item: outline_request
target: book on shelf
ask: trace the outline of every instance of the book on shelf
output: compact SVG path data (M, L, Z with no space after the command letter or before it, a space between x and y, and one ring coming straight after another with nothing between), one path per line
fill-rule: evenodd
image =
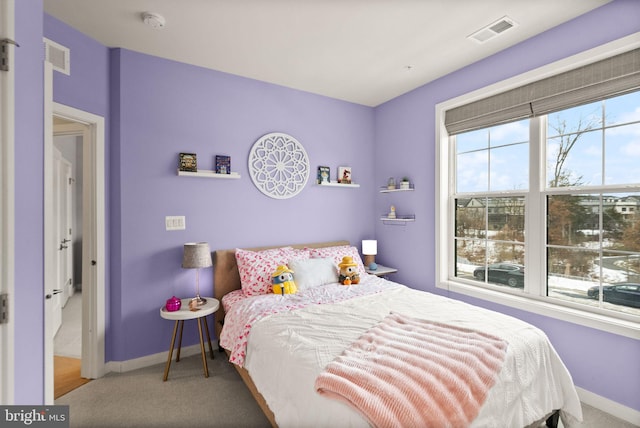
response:
M215 158L215 172L218 174L230 174L231 172L230 160L230 156L222 155L216 155Z
M341 184L351 184L352 182L352 172L351 167L346 166L342 166L338 168L337 182Z
M317 179L317 183L319 184L323 184L330 183L330 167L326 166L318 166Z
M180 171L197 172L197 157L195 153L179 153L179 167Z

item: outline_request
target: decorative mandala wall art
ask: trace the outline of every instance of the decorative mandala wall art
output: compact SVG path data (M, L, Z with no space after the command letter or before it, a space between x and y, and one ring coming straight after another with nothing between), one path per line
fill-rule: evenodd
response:
M282 133L271 133L263 136L255 142L249 155L248 166L253 183L263 194L276 199L285 199L293 197L303 189L309 177L310 169L308 156L302 145L292 136Z

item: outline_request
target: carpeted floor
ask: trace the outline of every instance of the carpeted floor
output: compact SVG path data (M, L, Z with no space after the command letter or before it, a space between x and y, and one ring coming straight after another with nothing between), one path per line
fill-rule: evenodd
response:
M216 352L215 360L208 359L210 378L203 377L200 354L181 359L179 363L172 363L168 381L163 383L164 363L138 370L120 374L111 373L103 378L95 380L55 400L55 404L65 404L70 406L70 427L105 428L125 427L130 428L163 427L179 428L184 427L196 428L203 427L266 428L270 425L232 365L227 361L224 354ZM582 428L636 428L638 427L587 405L583 404L584 421Z
M55 404L66 404L70 406L70 427L123 428L168 427L174 428L185 427L270 427L270 425L232 365L225 359L226 355L215 351L215 360L208 359L210 377L205 379L202 369L202 361L199 354L181 359L179 363L172 362L168 380L163 383L164 363L121 374L111 373L100 379L95 380L55 400Z

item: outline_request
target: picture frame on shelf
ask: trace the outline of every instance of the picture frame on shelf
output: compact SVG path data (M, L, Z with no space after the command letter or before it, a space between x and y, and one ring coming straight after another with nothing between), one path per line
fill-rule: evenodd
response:
M320 184L326 184L330 183L330 167L326 166L318 166L317 177L317 183Z
M352 168L348 166L340 166L339 168L338 166L337 182L341 184L352 184Z
M215 155L215 167L214 171L218 174L230 174L231 172L230 160L230 156L224 155Z
M179 170L182 171L193 172L197 172L198 168L197 167L197 155L194 153L179 153Z

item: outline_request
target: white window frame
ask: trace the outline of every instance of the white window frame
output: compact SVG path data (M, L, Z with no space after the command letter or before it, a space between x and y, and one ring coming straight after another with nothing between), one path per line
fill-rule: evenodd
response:
M469 296L561 320L567 321L640 340L640 322L587 311L579 305L572 305L567 302L558 302L541 295L539 288L545 286L546 269L527 269L527 292L510 293L477 286L455 277L455 250L452 237L455 225L454 200L450 196L450 189L453 189L455 169L453 157L450 152L450 137L445 126L445 112L450 109L585 65L640 47L640 32L631 35L475 91L437 104L435 111L436 155L436 187L435 191L436 221L436 288ZM539 232L545 228L545 218L527 213L540 212L546 193L537 190L544 189L544 177L539 176L545 165L536 165L535 162L544 162L545 157L538 155L537 151L545 149L532 143L530 147L531 160L530 171L530 183L539 183L540 189L531 189L525 200L527 208L525 229L527 250L525 254L525 266L545 267L544 237ZM540 135L531 135L531 141L540 141ZM532 120L546 120L543 118L536 118Z

